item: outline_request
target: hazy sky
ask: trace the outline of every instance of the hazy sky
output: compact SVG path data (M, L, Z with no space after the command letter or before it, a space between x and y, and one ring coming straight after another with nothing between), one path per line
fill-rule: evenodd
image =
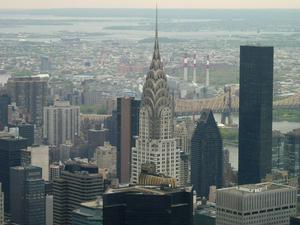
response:
M100 8L153 8L157 2L160 8L300 8L300 0L156 0L158 1L152 0L0 0L0 9L9 9L32 8Z

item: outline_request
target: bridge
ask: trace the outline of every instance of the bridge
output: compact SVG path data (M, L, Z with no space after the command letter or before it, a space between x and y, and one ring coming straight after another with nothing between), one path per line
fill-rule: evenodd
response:
M228 104L226 100L227 94L225 94L212 98L197 100L186 100L180 99L175 101L175 113L178 115L196 115L200 113L204 109L210 109L214 112L220 113L224 112L224 110L228 109ZM285 109L300 109L300 92L298 94L278 100L273 102L273 108L278 109L276 108ZM239 108L239 97L235 95L231 95L231 112L238 112Z

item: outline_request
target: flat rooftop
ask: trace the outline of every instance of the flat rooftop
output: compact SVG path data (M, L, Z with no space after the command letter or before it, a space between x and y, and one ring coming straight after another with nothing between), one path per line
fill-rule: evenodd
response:
M135 186L132 186L115 189L113 189L111 188L106 191L105 194L122 193L128 192L129 193L147 194L156 195L166 195L171 193L182 192L190 192L192 191L192 187L179 188L175 188L167 187L162 188L159 186L146 186L139 185Z
M250 184L245 185L241 185L234 187L227 188L216 190L219 191L224 191L228 192L245 194L246 193L257 193L268 192L276 190L290 189L294 189L294 187L286 185L271 183L273 182L264 182L266 183Z
M96 199L91 201L81 203L82 206L90 208L103 208L103 202L102 197L101 199L100 197Z

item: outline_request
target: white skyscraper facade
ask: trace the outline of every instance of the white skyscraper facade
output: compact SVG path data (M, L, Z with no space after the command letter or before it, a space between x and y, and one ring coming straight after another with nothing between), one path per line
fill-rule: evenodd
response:
M290 225L290 217L296 215L297 195L297 189L294 187L271 183L261 183L259 184L253 184L221 189L217 190L216 204L217 208L216 225Z
M147 75L145 84L144 84L141 104L139 118L139 135L136 141L136 147L132 149L132 157L131 180L133 183L137 183L142 164L149 162L153 162L156 166L156 172L161 173L179 180L179 165L180 151L176 146L176 138L174 137L173 108L172 102L167 83L167 78L164 71L159 50L157 24L156 22L155 43L153 56L149 71Z
M47 139L49 145L54 145L58 147L61 144L65 144L68 142L74 143L75 137L77 135L79 135L80 129L80 110L79 106L72 106L69 102L65 101L58 101L52 106L44 107L44 124L43 135L45 139Z

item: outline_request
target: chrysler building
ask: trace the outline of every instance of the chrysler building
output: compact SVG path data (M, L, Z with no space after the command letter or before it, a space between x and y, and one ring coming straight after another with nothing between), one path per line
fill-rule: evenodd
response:
M156 11L156 22L155 39L153 56L149 71L147 74L146 81L143 87L143 91L139 116L139 135L136 140L136 144L132 151L132 158L131 181L137 184L142 164L147 163L154 163L156 166L156 172L161 173L167 176L179 179L179 169L180 151L176 146L176 139L174 136L173 109L172 99L169 93L166 74L165 74L159 50L157 19L157 8Z

